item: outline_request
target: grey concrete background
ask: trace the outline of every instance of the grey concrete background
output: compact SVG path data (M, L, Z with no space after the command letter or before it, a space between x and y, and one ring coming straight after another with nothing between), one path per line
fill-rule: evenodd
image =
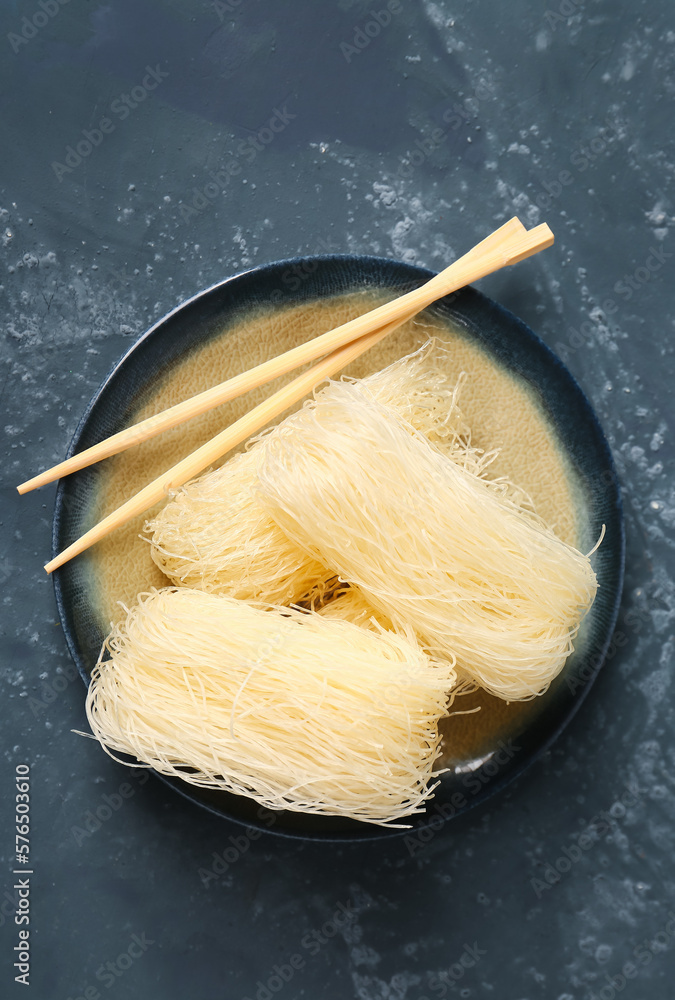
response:
M673 114L675 27L667 0L552 0L550 7L525 0L413 0L387 8L386 0L228 0L20 1L2 5L0 32L3 132L0 202L2 338L2 761L0 995L39 998L338 998L413 1000L442 997L571 1000L622 995L633 1000L670 999L675 968L675 720L670 687L675 629L673 440L670 434L673 375ZM240 829L188 805L152 779L143 786L72 731L84 725L83 687L72 671L43 564L49 552L53 487L18 499L14 485L62 457L85 404L110 367L149 323L204 286L254 264L302 253L354 251L387 255L439 268L515 212L530 224L548 220L558 238L554 249L480 285L531 325L566 361L597 409L618 463L625 497L628 538L627 581L614 654L578 715L550 752L501 797L450 824L425 845L397 839L367 846L305 845L268 836L245 843ZM28 988L14 983L14 767L32 766L31 982ZM106 802L116 805L98 828L87 819Z

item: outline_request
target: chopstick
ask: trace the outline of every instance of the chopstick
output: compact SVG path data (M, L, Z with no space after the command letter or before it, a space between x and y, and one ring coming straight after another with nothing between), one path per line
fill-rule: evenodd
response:
M105 518L44 566L49 574L132 518L144 512L202 471L237 445L261 429L264 425L301 399L322 381L329 378L385 337L409 317L436 299L500 268L517 262L552 244L553 235L545 224L525 233L507 233L506 237L498 230L467 254L423 286L387 305L391 306L405 298L415 306L413 313L400 308L383 327L380 322L373 330L376 320L360 324L370 331L340 345L326 357L279 390L156 479L128 501ZM386 308L379 308L357 319L363 321ZM355 320L337 330L354 329Z
M18 493L23 494L120 452L268 382L326 354L338 347L398 318L398 323L402 324L427 305L450 290L448 282L453 280L457 261L419 288L402 296L259 365L119 432L26 481L17 487ZM518 234L527 234L524 226L515 216L476 246L461 259L474 258Z

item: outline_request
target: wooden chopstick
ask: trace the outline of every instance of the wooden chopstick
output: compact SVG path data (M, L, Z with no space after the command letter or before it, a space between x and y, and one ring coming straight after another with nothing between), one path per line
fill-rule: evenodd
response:
M412 293L408 293L328 332L259 365L119 432L28 480L17 487L18 493L23 494L120 452L207 411L326 354L340 346L394 320L396 315L400 325L422 308L417 297L413 306L409 304ZM527 233L523 225L515 216L471 250L462 260L479 256L515 235ZM446 283L451 279L458 260L421 287L434 294L424 302L426 306L445 293Z
M215 460L251 436L275 416L301 399L319 383L334 374L376 343L395 328L393 324L339 348L261 403L156 479L118 509L110 514L44 567L50 573L135 516L145 511L205 469Z
M402 321L398 313L396 319L360 337L337 348L326 357L254 408L151 483L69 546L44 567L49 574L132 518L142 513L195 476L292 405L299 401L322 381L332 376L399 326ZM446 268L443 285L435 278L409 295L418 295L417 301L427 304L437 298L506 265L514 263L551 245L554 236L544 224L526 234L504 237L495 232L493 241L483 241L483 253L471 252L455 262L453 276ZM436 282L437 293L431 298L420 295L432 282ZM425 306L420 304L415 311Z

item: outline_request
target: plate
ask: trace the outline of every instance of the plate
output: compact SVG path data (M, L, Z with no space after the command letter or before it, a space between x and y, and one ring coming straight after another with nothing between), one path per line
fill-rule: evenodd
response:
M174 778L157 776L192 802L243 825L293 837L321 840L366 840L407 833L420 838L504 788L551 744L579 707L606 656L617 617L623 580L624 538L620 494L610 450L592 407L565 366L521 320L476 290L466 288L438 302L418 318L410 336L437 330L450 338L463 367L476 366L475 386L485 379L493 401L485 412L487 424L494 423L515 465L522 459L514 442L541 441L560 478L551 493L569 492L568 515L577 526L579 543L591 547L605 525L605 537L593 560L599 583L598 594L575 643L576 649L546 694L530 702L510 706L482 694L467 697L461 708L481 706L480 712L443 719L446 770L425 812L411 818L407 832L341 818L262 810L253 800L223 792L203 790ZM341 320L428 281L433 272L401 262L366 256L321 256L279 261L231 277L191 298L150 328L112 370L92 399L73 437L68 455L81 451L167 403L178 373L196 369L201 380L191 391L219 382L212 359L229 363L241 356L242 337L247 336L247 351L272 356L287 348L289 331L302 322L317 324L307 335L322 333L329 309L337 309ZM69 649L86 685L106 634L103 596L124 572L118 566L106 574L104 542L54 572L55 598ZM100 518L102 497L116 477L127 483L121 455L59 481L52 534L55 555ZM541 463L535 477L545 494L546 465ZM519 400L520 411L507 408L506 398Z

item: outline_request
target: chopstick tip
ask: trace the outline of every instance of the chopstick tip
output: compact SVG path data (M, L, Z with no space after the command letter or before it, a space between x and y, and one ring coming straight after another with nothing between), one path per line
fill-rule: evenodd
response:
M22 495L35 489L45 484L44 479L44 474L32 478L22 483L16 487L18 493Z

